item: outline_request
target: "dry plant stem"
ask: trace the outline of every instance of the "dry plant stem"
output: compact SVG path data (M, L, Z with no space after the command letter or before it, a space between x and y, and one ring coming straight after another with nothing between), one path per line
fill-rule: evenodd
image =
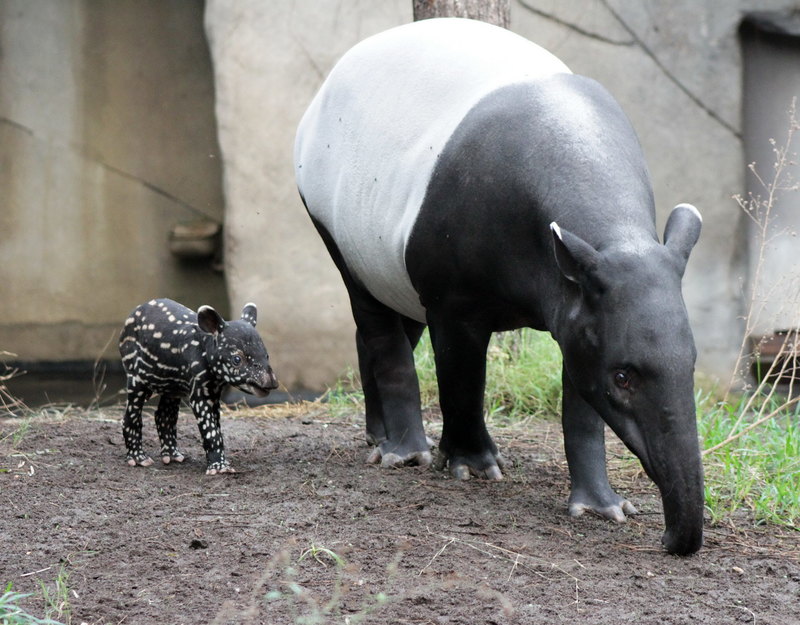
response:
M556 571L562 574L574 582L576 587L576 602L577 600L577 588L580 581L577 577L555 563L543 559L513 551L486 541L472 541L433 532L430 528L426 528L430 535L446 541L445 545L434 555L418 574L419 575L426 569L443 553L446 548L454 543L468 547L491 558L501 559L512 563L512 572L517 568L524 568L529 572L543 579L549 579L540 569Z
M757 307L756 299L763 269L765 248L768 241L768 230L777 195L783 192L799 189L797 184L790 184L790 177L786 170L792 164L790 148L793 142L795 133L800 127L796 114L796 98L793 98L788 112L790 124L784 144L780 147L775 146L775 141L771 140L776 159L773 166L774 172L772 180L768 183L756 170L754 162L747 166L767 195L765 200L750 193L748 201L739 194L733 197L747 216L756 224L759 239L758 254L753 275L747 310L744 335L736 362L724 401L727 402L730 391L733 387L736 378L741 372L741 367L747 351L747 342L763 311L764 303Z
M793 98L789 111L790 124L784 144L779 147L771 140L775 157L773 178L768 184L755 168L755 162L749 165L750 170L766 193L765 201L751 193L748 202L738 195L734 198L745 213L756 225L759 239L758 254L753 275L743 338L732 377L723 401L727 403L729 394L737 375L741 375L741 367L747 351L748 337L753 333L767 302L778 288L773 288L761 302L757 302L763 269L766 246L770 239L769 230L773 211L778 194L787 191L797 191L800 185L793 183L788 168L793 165L791 148L795 133L800 127L796 115L796 99ZM787 333L781 348L767 371L738 413L738 418L731 428L729 436L722 442L704 451L703 455L713 452L740 438L754 428L781 413L797 402L797 398L784 403L776 409L759 417L752 423L738 432L746 415L750 413L757 398L762 399L762 406L766 407L776 394L776 384L770 384L769 379L780 379L794 362L795 342L791 333ZM792 374L789 391L790 398L794 387ZM773 237L780 236L784 232L778 232Z
M749 414L756 399L761 399L763 406L767 406L777 392L777 384L769 384L769 379L782 379L791 367L791 373L787 397L793 397L795 374L795 360L800 342L797 335L788 331L779 350L766 372L761 376L761 380L755 390L748 398L745 404L739 411L739 415L730 432L731 437L740 426L745 415ZM797 325L798 319L791 325ZM766 395L763 394L766 389Z
M739 427L745 414L748 414L756 398L762 398L763 405L767 405L775 395L777 391L777 384L769 384L766 380L773 379L780 379L783 377L793 360L795 342L790 332L786 336L783 342L780 349L765 374L762 375L762 379L758 385L756 392L750 395L745 405L740 411L739 417L731 430L731 435ZM792 396L794 376L792 376L792 382L790 383L788 397ZM769 389L765 396L761 393L765 388Z
M5 382L25 373L17 369L11 369L5 367L6 371L0 375L0 407L2 410L0 414L4 413L11 414L15 410L20 410L27 412L28 408L23 401L17 398L10 393L4 383ZM10 352L0 350L0 357L10 357L14 358L18 356Z
M92 383L93 383L94 397L92 402L89 407L94 408L99 407L102 394L106 389L105 378L106 370L106 366L103 361L103 357L111 344L117 337L117 333L115 330L111 335L101 351L96 358L93 364Z
M761 417L738 432L731 435L723 441L703 451L704 456L716 451L721 448L738 439L748 432L785 411L792 406L800 402L800 396L791 399L784 403L776 409Z

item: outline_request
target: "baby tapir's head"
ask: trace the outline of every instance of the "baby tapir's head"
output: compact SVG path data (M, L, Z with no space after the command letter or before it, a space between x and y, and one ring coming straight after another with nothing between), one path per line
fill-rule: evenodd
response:
M212 336L214 340L209 342L207 349L207 357L210 369L217 378L245 392L261 397L267 396L271 390L278 387L277 379L270 365L267 351L263 342L256 330L257 309L255 304L249 303L243 307L241 319L227 322L210 306L201 306L197 313L197 325L201 331Z

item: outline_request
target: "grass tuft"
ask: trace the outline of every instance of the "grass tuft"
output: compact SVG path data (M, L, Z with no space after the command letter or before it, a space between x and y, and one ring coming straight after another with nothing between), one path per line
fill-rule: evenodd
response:
M9 367L5 362L0 362L0 416L14 416L19 413L28 411L27 406L10 392L6 384L10 380L25 373L16 368ZM0 359L8 357L16 357L16 355L9 352L0 350Z
M32 615L18 605L21 601L30 596L30 594L19 593L12 590L12 584L9 582L4 593L0 598L0 622L3 625L64 625L58 621L53 620L49 618L38 618Z
M743 395L738 398L715 402L707 396L698 399L700 437L704 441L705 489L706 505L713 522L717 522L743 508L751 512L756 523L766 522L800 530L800 409L796 403L787 407L784 398L774 397L762 404L756 412L748 411L749 417L743 417L743 411L749 403L752 407L751 396ZM750 427L763 414L775 414L754 428Z
M341 555L326 547L314 544L302 552L294 564L286 551L279 553L271 562L268 568L278 573L275 583L263 596L263 604L268 612L275 606L282 605L291 615L291 622L300 625L322 625L333 622L342 622L346 625L358 625L390 602L390 595L382 590L373 593L365 592L357 578L358 570ZM310 559L326 568L333 564L331 575L331 590L328 595L320 589L309 589L299 581L300 573L297 567ZM391 587L402 552L398 552L395 558L388 566L385 587ZM345 604L353 604L360 601L358 609L346 609Z
M60 618L65 617L68 622L70 621L71 609L69 598L69 589L68 585L69 573L65 565L62 563L59 568L57 576L52 585L52 589L42 581L39 582L42 595L45 605L45 614L48 619L54 617Z
M536 417L551 418L560 415L561 391L561 354L556 342L546 333L525 328L512 331L494 334L487 350L487 370L484 409L488 421L497 425L510 421L516 422L525 418ZM430 407L438 404L438 390L436 379L434 357L429 335L426 330L415 352L415 360L420 380L420 388L423 407Z

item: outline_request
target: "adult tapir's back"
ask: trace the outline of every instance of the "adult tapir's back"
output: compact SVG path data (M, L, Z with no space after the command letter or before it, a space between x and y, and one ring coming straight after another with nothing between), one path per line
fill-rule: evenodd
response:
M488 95L509 85L529 83L557 74L571 74L568 68L549 52L513 33L476 21L455 19L436 19L405 25L369 38L350 50L337 64L311 104L299 126L295 148L295 166L299 190L313 219L329 233L351 273L380 301L409 317L423 322L426 316L406 270L406 247L438 163L454 133L473 107Z

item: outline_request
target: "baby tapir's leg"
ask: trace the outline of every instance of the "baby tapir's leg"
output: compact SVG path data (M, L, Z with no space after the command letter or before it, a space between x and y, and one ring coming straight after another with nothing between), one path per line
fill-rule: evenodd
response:
M219 473L231 473L235 472L225 458L222 432L220 427L219 398L197 397L192 397L189 402L197 420L199 429L207 459L207 467L206 474L211 475Z
M127 463L131 466L150 466L154 461L142 451L142 408L152 393L145 385L132 376L127 377L127 401L125 413L123 419L123 433L127 454Z
M177 448L177 423L179 411L180 399L179 397L167 395L162 395L155 413L155 421L161 445L161 459L164 464L168 464L173 460L177 462L183 462L184 456Z

